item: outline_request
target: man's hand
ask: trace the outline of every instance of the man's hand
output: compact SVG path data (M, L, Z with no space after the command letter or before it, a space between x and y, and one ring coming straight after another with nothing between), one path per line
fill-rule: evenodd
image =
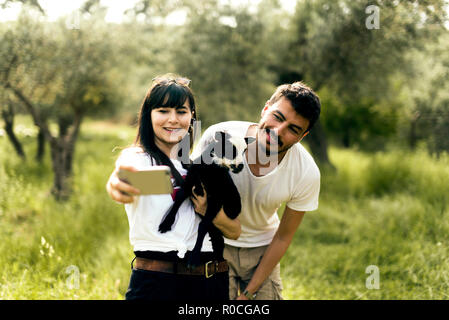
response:
M271 243L268 247L247 286L247 290L250 292L256 292L268 277L284 255L288 248L294 236L295 232L300 225L305 214L305 211L296 211L286 206L280 223L277 231Z
M203 216L205 215L207 208L207 194L203 184L202 186L204 195L202 196L197 195L194 191L195 187L194 186L192 190L192 194L191 198L190 198L194 205L194 208L195 212Z
M132 203L134 200L134 196L139 195L141 191L129 184L119 179L117 174L119 170L138 171L135 167L129 166L121 165L113 171L106 185L106 189L110 197L115 201L123 204L128 203Z
M241 294L235 299L238 300L249 300L245 295Z
M222 207L212 222L223 234L226 238L236 240L240 236L241 230L240 222L238 218L234 219L228 218L224 212ZM207 194L203 184L204 195L202 196L197 195L194 191L194 187L192 190L192 194L191 199L194 205L194 211L204 217L207 209Z

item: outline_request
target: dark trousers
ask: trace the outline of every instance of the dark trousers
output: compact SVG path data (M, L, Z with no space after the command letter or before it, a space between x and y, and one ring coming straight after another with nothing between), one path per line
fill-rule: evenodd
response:
M128 289L125 296L126 300L141 300L164 301L225 301L229 300L229 279L228 272L218 273L209 278L197 275L182 275L167 273L134 269L133 268Z

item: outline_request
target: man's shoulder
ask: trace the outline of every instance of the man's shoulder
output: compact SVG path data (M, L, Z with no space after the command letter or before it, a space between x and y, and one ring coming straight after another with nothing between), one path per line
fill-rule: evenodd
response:
M313 157L305 147L299 142L292 147L293 148L291 156L294 160L293 163L297 164L297 167L302 169L308 172L308 174L320 177L320 171ZM301 161L297 161L298 158Z

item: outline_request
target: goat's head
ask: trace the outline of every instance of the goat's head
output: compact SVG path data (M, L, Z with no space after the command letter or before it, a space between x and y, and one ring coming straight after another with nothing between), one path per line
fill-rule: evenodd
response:
M244 166L243 162L244 162L245 151L248 143L251 143L254 138L234 136L226 132L220 131L215 132L215 138L209 147L210 152L209 155L214 163L220 165L229 169L234 173L238 173L242 170Z

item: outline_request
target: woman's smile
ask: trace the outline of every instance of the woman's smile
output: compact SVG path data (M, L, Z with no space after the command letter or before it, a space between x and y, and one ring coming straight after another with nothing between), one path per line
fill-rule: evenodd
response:
M169 132L172 132L173 133L178 131L182 129L183 128L178 128L164 127L165 130Z

